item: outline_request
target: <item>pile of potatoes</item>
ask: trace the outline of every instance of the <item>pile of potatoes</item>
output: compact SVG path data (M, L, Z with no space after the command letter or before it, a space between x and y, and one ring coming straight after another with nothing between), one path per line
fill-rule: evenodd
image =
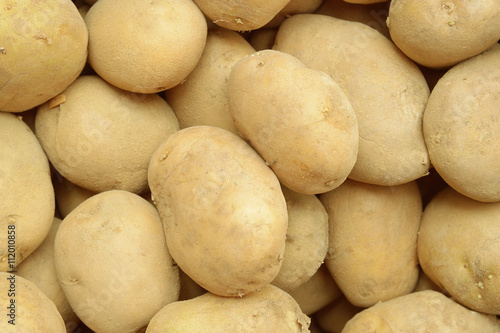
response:
M500 332L500 44L500 7L497 0L471 1L357 0L169 0L19 0L0 3L0 309L0 332L134 333L139 332L311 332L315 333L386 332Z

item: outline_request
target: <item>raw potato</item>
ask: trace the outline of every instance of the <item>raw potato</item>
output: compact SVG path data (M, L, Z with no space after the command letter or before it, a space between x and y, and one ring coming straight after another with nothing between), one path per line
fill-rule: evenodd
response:
M157 146L171 134L179 130L178 121L171 107L157 94L135 94L116 88L94 74L80 77L63 92L61 104L47 102L38 108L35 125L37 135L52 164L63 177L76 185L94 192L101 192L113 189L121 189L136 193L147 191L147 170L150 158Z
M0 272L0 303L2 307L3 314L0 323L0 331L5 332L43 332L66 333L65 324L55 305L36 285L24 278L10 273ZM8 290L14 290L13 292Z
M304 333L309 332L310 318L303 314L298 305L289 294L272 285L266 285L259 291L241 298L231 298L218 296L208 293L193 299L181 302L174 302L161 309L152 319L145 333L179 332L202 333L200 332L221 333L233 332L244 333L264 332L283 333Z
M380 301L385 301L412 292L418 280L419 270L417 256L417 234L419 227L422 209L420 193L417 184L413 182L396 186L381 186L362 183L347 179L340 187L319 197L329 214L329 250L325 263L343 293L354 306L369 307Z
M436 291L422 291L402 296L395 299L380 303L362 311L352 318L346 325L341 333L352 333L375 332L379 333L410 332L420 333L429 332L449 332L466 333L470 332L493 333L498 333L500 329L500 321L492 316L471 311Z
M247 55L251 54L255 51L252 47L241 35L234 31L218 28L209 31L205 48L198 64L184 82L165 92L165 97L174 110L182 129L190 126L203 125L217 126L238 134L229 110L227 91L228 77L234 64Z
M154 93L169 89L182 82L195 67L201 56L207 38L207 24L203 15L196 5L190 0L161 1L149 0L128 0L117 5L115 0L100 0L91 7L85 18L89 33L89 53L88 60L92 67L102 78L118 88L134 92L145 93Z
M233 0L223 0L219 1L205 0L193 0L196 4L206 16L216 24L227 29L238 31L248 31L257 29L262 27L270 21L291 1L289 0L253 0L249 1Z
M500 315L500 202L494 203L485 203L473 200L458 193L451 188L447 188L439 193L428 205L423 214L418 241L418 255L421 267L428 277L460 303L473 310L485 313Z
M61 177L57 177L53 182L54 187L57 210L62 218L64 218L76 207L87 199L96 194L96 193L85 189L78 186Z
M429 90L424 77L416 65L399 51L395 45L377 31L361 23L342 20L318 14L300 14L285 20L279 28L274 49L291 54L303 62L307 67L324 71L330 75L344 91L356 113L360 135L359 151L356 163L349 177L355 180L378 185L396 185L403 184L421 177L427 173L429 168L429 159L423 136L422 125L423 112L429 95Z
M286 18L297 14L310 13L314 12L321 4L324 0L291 0L272 20L265 25L265 28L275 28L279 26Z
M3 1L0 13L0 76L0 111L18 112L25 111L45 102L60 93L76 79L84 67L87 57L88 32L86 26L75 5L68 0L35 1L31 0Z
M440 79L433 90L424 113L423 123L425 139L432 164L445 181L457 191L475 200L487 202L495 202L500 201L500 120L499 110L500 100L500 46L498 44L482 54L457 64Z
M263 50L241 60L234 66L229 78L228 89L229 105L236 127L268 164L283 185L294 191L305 194L314 194L326 192L339 186L348 176L356 162L359 138L356 116L349 101L344 93L331 77L321 71L308 68L296 58L288 54L272 50Z
M136 194L119 190L113 190L94 195L76 208L63 220L56 235L54 247L54 252L57 275L67 299L77 315L93 331L105 333L126 332L132 333L146 326L151 318L164 306L177 300L179 295L179 280L178 269L172 260L165 242L160 218L154 206Z
M286 201L288 214L288 224L284 257L280 271L272 283L287 292L291 292L311 278L322 264L327 253L328 247L328 216L325 209L317 197L313 195L300 194L282 186L282 190Z
M341 333L347 322L364 309L353 305L343 296L315 313L314 317L323 331L327 333Z
M10 113L0 111L0 229L4 230L0 234L0 271L11 271L37 248L43 241L51 227L55 211L55 201L48 160L34 134L20 118Z
M286 203L277 178L260 157L244 140L228 131L213 126L195 126L177 131L158 147L151 160L148 175L151 192L163 222L168 247L172 256L181 269L203 288L215 294L223 296L242 296L260 289L275 278L282 264L288 220Z
M427 67L438 68L449 67L484 51L497 42L500 37L500 8L498 0L468 1L413 0L394 0L390 3L388 25L392 39L399 48L409 57L418 63Z
M275 41L275 37L277 33L277 28L262 28L251 32L249 39L249 42L256 51L261 51L267 49L272 49Z
M57 231L62 221L60 218L54 218L52 226L49 233L41 245L17 267L17 274L35 284L56 306L65 323L68 332L73 332L81 321L73 311L58 281L54 260L54 242Z

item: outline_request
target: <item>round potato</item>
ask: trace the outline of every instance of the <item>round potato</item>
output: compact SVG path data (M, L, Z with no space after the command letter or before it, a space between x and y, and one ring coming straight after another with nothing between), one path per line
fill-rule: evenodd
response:
M275 41L275 37L277 33L277 28L262 28L251 32L249 39L249 42L256 51L261 51L267 49L272 49Z
M470 1L412 0L393 0L390 5L388 23L390 33L393 41L405 54L416 62L427 67L437 68L448 67L458 63L470 57L477 55L496 43L500 37L500 7L497 0Z
M330 75L343 90L355 111L359 129L359 153L349 178L366 183L389 186L403 184L421 177L427 173L429 168L429 159L422 128L422 118L429 94L428 86L419 68L392 43L376 30L364 24L316 14L299 14L289 18L281 24L277 34L274 49L293 55L310 68L323 71Z
M49 159L60 174L72 183L93 192L101 192L113 189L121 189L136 193L147 191L147 170L150 158L157 146L171 134L179 129L179 123L171 107L157 94L135 94L116 88L94 74L80 77L55 99L38 107L35 124L36 133Z
M72 210L87 199L96 194L96 193L85 189L78 186L70 182L62 177L59 176L54 179L53 183L54 187L56 203L56 207L59 214L60 214L61 218L65 218Z
M333 302L321 309L316 313L315 313L314 317L323 331L329 333L341 333L347 322L353 318L356 314L360 312L365 309L352 305L343 295Z
M286 18L296 14L311 13L315 11L321 4L324 0L291 0L281 11L276 14L272 20L265 25L265 28L275 28L279 26Z
M256 291L272 281L280 270L283 258L288 220L286 204L278 179L261 158L244 140L232 133L221 128L209 126L195 126L183 129L172 135L158 147L151 160L148 175L151 192L163 222L168 247L172 256L181 269L203 288L215 294L223 296L242 296Z
M339 287L350 302L357 307L369 307L380 301L388 300L412 292L417 282L419 273L417 254L417 236L422 210L421 196L416 182L395 186L380 186L347 180L341 187L319 196L329 215L329 250L325 263Z
M85 17L85 21L88 27L89 37L89 50L88 61L97 74L116 87L133 92L144 93L154 93L171 88L183 81L195 67L201 56L207 37L207 24L203 15L196 5L190 0L162 1L140 0L127 0L118 4L113 0L99 0L90 9Z
M81 204L65 217L57 232L54 245L54 256L57 275L64 292L71 306L80 319L93 331L105 333L127 332L134 333L146 326L151 318L164 306L178 299L180 286L178 269L168 251L159 216L154 206L136 194L120 190L114 190L96 194Z
M234 67L229 77L228 88L229 105L236 127L243 136L266 161L283 185L294 191L305 194L314 194L323 193L338 187L349 175L357 159L359 136L355 112L345 94L332 78L322 71L307 68L301 61L291 55L273 50L263 50L255 53L239 61Z
M55 199L48 161L36 137L30 129L19 117L7 112L0 112L0 229L4 230L0 234L0 271L11 271L37 248L48 234L51 227L55 212Z
M19 112L28 110L37 106L54 97L68 87L78 76L84 67L87 57L88 32L84 21L72 1L64 0L40 1L25 0L3 2L0 11L0 83L0 111Z
M208 293L187 301L171 303L159 311L153 318L147 328L146 333L175 332L182 332L199 333L203 332L220 333L232 332L251 333L255 332L298 333L309 332L310 318L305 315L291 296L277 287L268 284L259 291L240 298L223 297Z
M474 200L460 194L451 188L445 188L427 206L423 215L418 240L418 256L421 267L428 277L457 301L473 310L485 313L500 315L500 202L492 203L485 203Z
M444 180L457 191L475 200L487 202L500 202L500 108L500 45L496 45L484 53L464 61L447 71L434 87L425 110L423 121L425 140L432 164Z

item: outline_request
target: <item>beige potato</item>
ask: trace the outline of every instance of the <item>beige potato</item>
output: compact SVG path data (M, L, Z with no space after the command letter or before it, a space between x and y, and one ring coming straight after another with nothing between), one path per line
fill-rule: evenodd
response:
M500 97L500 46L498 44L482 54L464 61L447 71L438 82L433 90L424 113L423 124L425 139L431 161L433 165L443 179L457 191L475 200L487 202L500 202L500 117L499 113Z
M179 295L179 276L178 269L168 251L159 216L154 206L136 194L120 190L114 190L97 194L88 199L72 211L63 221L56 235L54 246L54 256L57 275L63 290L71 306L80 319L92 330L98 332L136 332L147 325L150 319L164 306L177 300Z
M469 310L438 292L429 290L408 294L388 301L382 302L360 312L347 322L341 333L349 333L372 332L382 333L405 332L464 332L498 333L500 329L500 321L494 316L479 313Z
M322 71L307 68L302 62L289 54L272 50L264 50L240 60L233 68L229 77L228 92L230 111L233 116L236 127L243 136L265 160L283 185L294 191L305 194L316 194L326 192L339 186L348 176L356 162L359 138L356 116L349 100L334 80Z
M155 93L169 89L182 82L195 67L199 60L206 42L207 34L207 24L203 15L196 5L190 0L162 1L140 0L128 0L117 6L115 0L99 0L90 9L85 17L89 33L89 50L88 61L99 76L116 87L129 91L141 93Z
M116 88L95 75L80 77L60 95L62 103L57 100L52 100L38 107L35 124L36 133L49 159L60 174L72 183L93 192L101 192L113 189L121 189L136 193L147 191L147 170L150 158L157 146L171 134L179 129L179 123L171 107L157 94L135 94Z
M183 129L172 135L158 147L151 160L148 175L151 192L163 222L168 247L172 256L181 269L203 288L215 294L223 296L242 296L258 290L273 280L280 270L283 259L288 218L286 204L278 179L261 158L244 140L232 133L221 128L209 126L195 126Z
M267 49L272 49L275 41L275 37L277 33L277 28L263 28L252 31L249 38L249 42L256 51L261 51Z
M418 256L422 269L431 280L453 297L456 301L473 310L486 313L500 315L500 202L492 203L485 203L474 200L460 194L451 188L446 188L433 198L426 208L423 215L418 240Z
M96 193L85 189L78 186L70 182L64 178L59 176L54 178L53 182L55 194L56 206L61 218L65 218L72 210L87 199L96 194Z
M274 49L293 55L303 62L307 67L326 72L335 80L345 93L355 111L359 129L359 151L356 163L348 178L367 183L389 186L403 184L421 177L427 173L429 168L429 160L422 129L422 117L429 94L429 90L424 77L416 65L409 59L392 43L377 31L362 23L352 22L318 14L300 14L287 19L281 24L277 34Z
M3 317L0 323L0 331L5 332L43 332L66 333L65 325L60 313L54 304L35 284L20 276L10 273L4 272L0 272L0 305L2 303Z
M380 186L347 180L340 187L319 197L329 215L329 250L325 263L342 292L353 305L360 307L369 307L380 301L385 301L409 293L414 289L418 279L419 271L417 255L417 236L422 210L421 198L417 184L413 182L396 186Z
M175 332L188 332L192 333L203 332L219 333L236 332L246 333L263 332L290 333L294 332L301 333L309 332L310 318L303 314L298 305L289 294L272 285L266 285L259 291L240 298L223 297L208 293L193 299L181 302L174 302L161 309L153 318L147 328L146 333Z
M166 99L173 108L182 128L199 125L217 126L238 134L229 110L227 91L227 87L229 74L234 64L247 55L256 51L241 35L234 31L218 28L209 31L205 48L198 63L195 68L182 84L180 84L165 92Z
M275 15L273 19L264 26L266 28L275 28L279 26L285 19L291 16L298 14L309 13L313 13L321 4L324 0L292 0L281 10Z
M67 0L53 0L49 2L27 0L3 1L0 13L0 72L0 111L17 112L25 111L35 107L54 97L68 87L78 76L84 67L87 57L88 32L85 23L74 4Z
M0 233L0 271L11 271L36 249L43 241L49 232L55 212L55 200L48 161L35 135L21 119L10 113L0 112L0 229L4 231Z
M286 234L286 242L284 256L281 268L278 274L272 283L287 292L290 292L306 282L313 276L322 264L327 253L328 247L328 216L325 209L317 197L313 195L300 194L282 186L283 195L286 201L288 216L288 226Z
M405 54L416 62L427 67L436 68L449 67L484 51L496 43L500 37L500 7L497 0L469 1L451 1L429 0L416 1L410 0L393 0L390 5L388 23L389 30L393 41Z
M270 21L291 1L289 0L254 0L250 1L230 0L217 1L205 0L193 0L196 4L206 16L216 24L227 29L238 31L248 31L257 29L262 27Z
M54 242L57 231L62 221L60 218L54 218L53 223L48 235L40 246L17 267L17 275L22 277L36 285L55 305L65 323L66 328L68 332L73 332L79 324L80 320L73 311L62 289L58 280L54 260Z
M202 295L208 291L200 286L186 274L181 270L179 270L180 286L179 301L182 301L194 298Z
M321 309L316 313L315 313L314 317L323 331L327 333L341 333L347 322L353 318L356 314L360 312L365 309L353 305L343 296L337 299L333 302Z

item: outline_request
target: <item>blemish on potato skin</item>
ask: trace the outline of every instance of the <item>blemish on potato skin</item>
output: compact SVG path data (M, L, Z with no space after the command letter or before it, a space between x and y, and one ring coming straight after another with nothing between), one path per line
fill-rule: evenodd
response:
M0 47L0 52L1 54L5 54L8 52L4 49L6 48Z

